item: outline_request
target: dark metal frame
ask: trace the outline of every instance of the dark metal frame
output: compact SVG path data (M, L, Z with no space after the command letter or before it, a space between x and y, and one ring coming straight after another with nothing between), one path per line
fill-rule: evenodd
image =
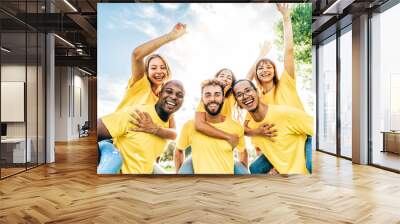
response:
M367 100L368 108L368 116L367 114L368 124L367 126L368 130L368 165L378 168L397 173L400 173L400 170L377 164L373 162L373 152L372 129L372 96L373 92L372 85L372 24L371 22L373 17L373 13L382 13L400 3L400 0L389 0L389 1L377 8L373 11L368 11L368 20L367 41L368 51L367 55L368 67L367 71L368 89L368 102Z
M372 63L371 59L372 53L372 36L371 21L373 12L381 13L391 8L400 3L400 0L389 0L389 1L377 8L372 11L368 11L368 16L367 45L368 49L367 58L367 64L368 68L367 71L368 93L367 97L368 111L368 122L367 126L368 130L368 165L396 173L400 173L400 170L398 170L373 163L373 153L372 130L372 87L371 83L372 79ZM336 31L336 69L337 69L336 73L337 77L336 84L337 95L336 104L336 123L337 121L336 128L337 126L336 135L336 154L324 150L319 148L319 130L317 122L316 136L316 150L324 153L349 160L353 160L351 158L341 155L341 144L340 146L341 138L340 133L341 129L340 122L340 77L341 73L340 62L340 36L344 34L342 31L346 30L347 26ZM330 38L332 36L329 36L321 40L316 44L316 111L317 121L319 120L319 59L319 44L324 41ZM337 27L338 30L341 27Z
M47 41L46 37L47 33L44 33L44 42L41 43L44 44L44 56L43 54L44 62L44 67L42 71L42 82L44 82L44 97L43 101L44 105L44 120L41 122L44 122L44 134L43 138L44 142L44 156L43 154L44 159L43 163L39 163L39 124L39 108L38 104L39 100L39 68L38 70L39 62L39 52L38 48L39 44L39 35L40 31L34 28L23 22L25 29L23 33L25 33L25 68L24 101L25 138L25 169L11 174L6 176L2 176L1 167L0 168L0 180L2 180L24 172L31 169L38 167L47 163L47 80ZM36 34L36 97L37 101L36 116L36 141L37 145L36 150L36 163L32 166L28 167L27 140L27 120L27 82L28 70L27 66L28 62L28 29L33 30ZM0 53L0 68L2 59ZM15 19L21 22L19 19L11 15ZM0 32L0 44L1 40L2 32ZM25 3L25 11L27 11L27 6ZM5 13L8 14L5 10L0 10ZM0 70L0 82L1 80L1 68ZM0 146L0 156L1 154L1 144ZM36 8L38 12L38 3ZM35 2L39 3L38 0ZM46 11L47 13L47 6Z
M331 38L335 34L335 38L330 41L336 41L336 153L329 152L325 150L319 148L319 134L318 136L319 130L317 123L316 146L316 150L324 153L348 160L352 161L352 158L342 155L341 150L341 124L340 107L341 99L340 95L341 87L340 89L341 73L341 65L340 60L341 62L340 53L340 37L351 30L349 28L352 24L352 23L342 28L338 26L336 27L337 29L336 33L333 34L321 41L321 42L326 41ZM316 106L317 122L319 119L319 63L318 56L319 58L319 42L316 49L316 64L317 62L316 69L316 97L317 103L316 101Z

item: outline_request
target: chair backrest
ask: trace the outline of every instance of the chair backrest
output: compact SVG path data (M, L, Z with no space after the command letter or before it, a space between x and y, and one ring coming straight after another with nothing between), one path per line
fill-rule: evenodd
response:
M90 127L90 125L89 121L85 121L84 126L83 124L82 129L89 129Z

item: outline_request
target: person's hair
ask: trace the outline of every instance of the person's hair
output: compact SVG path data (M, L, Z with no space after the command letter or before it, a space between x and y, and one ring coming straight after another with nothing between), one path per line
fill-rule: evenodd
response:
M245 81L249 82L249 83L253 89L257 92L257 87L255 85L251 80L247 79L239 79L241 80L237 80L234 84L233 82L232 88L233 94L234 92L234 87L241 82Z
M261 92L263 91L262 86L257 74L257 72L259 65L264 64L271 64L274 70L274 74L273 81L274 85L277 85L279 81L278 77L277 73L278 74L276 67L276 65L272 60L267 58L263 58L258 61L255 68L255 79L258 87Z
M225 71L225 70L230 72L232 76L232 82L231 86L227 91L225 95L225 97L231 96L230 95L232 92L233 83L235 83L236 79L235 75L234 74L230 69L224 68L220 70L215 74L215 76L213 77L217 78L220 73L224 71Z
M245 81L249 82L250 86L254 89L257 95L258 95L257 87L255 85L251 80L247 79L242 79L235 81L232 85L232 93L234 94L235 100L236 101L235 106L237 113L236 118L237 120L241 120L241 122L243 122L245 121L240 118L242 118L242 114L241 109L242 109L239 105L236 100L236 97L234 91L235 86L241 82Z
M160 93L164 91L164 90L168 85L169 83L173 83L180 86L181 87L183 91L185 91L184 86L182 82L178 80L170 80L166 82L165 82L161 88L160 91Z
M224 87L222 82L216 79L206 79L208 80L204 80L201 84L201 94L203 94L203 91L206 86L219 86L221 89L223 96L224 94Z
M167 72L167 76L163 84L158 87L156 91L157 95L156 93L157 96L160 91L161 91L162 86L164 86L166 82L170 81L171 79L171 72L168 64L166 60L160 55L156 54L152 54L152 55L147 56L145 60L145 74L151 84L152 84L150 79L149 78L148 74L149 66L150 61L155 58L158 58L162 60L166 68Z

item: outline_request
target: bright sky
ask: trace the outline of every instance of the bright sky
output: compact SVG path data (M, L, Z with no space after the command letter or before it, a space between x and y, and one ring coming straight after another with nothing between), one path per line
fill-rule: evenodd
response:
M114 111L122 98L131 73L130 68L130 56L133 50L140 44L169 32L178 21L187 24L187 34L177 40L162 47L156 52L164 56L168 62L172 72L172 78L180 80L184 83L186 94L183 106L175 115L178 129L186 121L193 118L196 107L200 99L200 84L202 80L212 78L215 73L222 68L228 68L232 70L238 79L244 78L251 66L256 61L261 43L265 40L275 38L273 26L281 17L274 4L266 3L244 3L238 4L218 3L212 4L164 3L160 4L138 3L123 4L119 3L99 3L98 9L98 118ZM277 53L274 47L268 57L277 62L278 72L282 72L282 65L278 60Z

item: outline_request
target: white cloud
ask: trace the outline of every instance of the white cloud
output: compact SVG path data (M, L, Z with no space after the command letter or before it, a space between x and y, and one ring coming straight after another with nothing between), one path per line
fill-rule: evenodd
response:
M142 17L143 18L153 18L155 17L157 13L155 7L153 6L145 6L147 7L142 7L141 13L140 11L138 15Z
M180 6L180 4L168 3L160 3L160 6L164 8L164 9L171 10L175 10L179 8Z
M118 29L123 30L133 29L137 31L145 34L150 39L154 38L158 36L160 31L156 29L157 23L171 23L170 19L163 15L158 13L154 5L147 4L145 5L139 3L140 7L134 6L137 4L130 5L121 9L119 13L109 19L106 24L106 28L110 30Z
M177 123L178 128L187 119L192 118L200 96L200 84L203 79L211 78L220 69L225 67L232 69L237 78L244 78L252 64L254 63L259 51L259 45L266 39L271 39L275 37L273 26L280 17L273 5L269 4L191 4L187 13L187 17L192 18L190 23L187 24L188 33L181 38L161 48L160 53L166 57L173 71L173 78L178 79L183 81L187 91L186 97L183 108L176 114L181 118ZM270 58L277 60L275 52Z
M107 114L112 113L116 109L124 94L127 84L129 77L127 77L127 80L118 79L114 78L119 76L111 75L99 74L98 77L98 104L98 117L101 117Z
M170 17L167 22L160 22L160 18L167 17L159 11L154 11L155 7L150 7L143 15L154 18L139 20L129 20L123 13L119 18L123 19L123 26L129 27L144 33L151 39L169 31L174 23L181 22L187 23L188 33L179 39L160 48L157 52L165 56L173 72L173 79L181 80L185 84L186 92L184 106L176 113L178 131L185 121L194 117L195 110L200 98L200 84L202 80L212 77L221 68L230 68L235 74L237 78L244 78L259 53L259 45L266 39L274 39L275 35L273 26L281 17L274 4L261 3L253 4L222 4L191 4L184 14L185 21L174 21ZM119 98L116 103L107 101L102 105L103 100L99 105L107 107L119 104L121 86L125 87L127 80L119 80L120 83L99 94L99 99L108 94L114 94L114 99ZM164 8L172 9L180 4L159 4ZM274 49L268 56L277 62L277 53ZM281 63L277 63L280 72L282 67ZM100 80L100 83L108 80ZM115 80L108 81L117 82Z

